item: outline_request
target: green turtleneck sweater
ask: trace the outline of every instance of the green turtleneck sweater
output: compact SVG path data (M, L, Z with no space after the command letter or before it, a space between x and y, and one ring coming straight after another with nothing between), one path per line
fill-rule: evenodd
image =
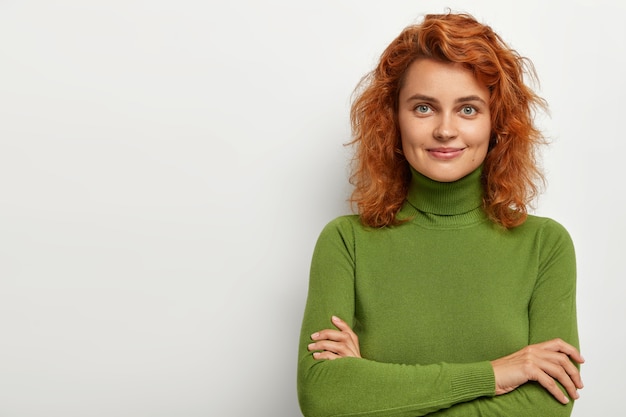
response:
M507 395L494 396L495 384L491 361L519 350L525 346L559 337L578 347L575 293L575 257L572 242L566 230L554 220L530 215L523 225L506 230L487 219L482 206L481 168L453 183L439 183L414 172L407 200L398 216L412 219L399 226L374 229L362 226L357 216L344 216L331 221L321 232L313 254L308 294L299 346L298 391L300 406L304 416L445 416L550 417L570 415L573 402L562 406L538 383L528 382ZM335 314L348 323L359 337L362 358L343 358L335 360L315 360L307 349L311 334L325 328L334 328L329 320Z

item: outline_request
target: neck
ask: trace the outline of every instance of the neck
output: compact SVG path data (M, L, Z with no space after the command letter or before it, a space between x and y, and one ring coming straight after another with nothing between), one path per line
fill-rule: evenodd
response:
M421 174L412 168L412 179L407 197L407 201L418 210L425 213L440 215L456 215L466 213L476 209L482 205L483 189L481 181L482 167L477 168L477 169L461 179L451 182L441 182L435 181Z

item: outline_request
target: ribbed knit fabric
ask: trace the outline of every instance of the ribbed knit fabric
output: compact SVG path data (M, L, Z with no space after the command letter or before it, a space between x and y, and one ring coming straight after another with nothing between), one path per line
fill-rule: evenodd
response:
M572 242L566 230L553 220L532 216L521 226L508 230L491 223L482 208L481 168L454 183L439 183L414 172L407 200L398 216L411 219L400 226L375 229L364 227L357 216L344 216L331 221L320 234L312 259L308 296L299 347L298 392L301 409L306 417L349 416L464 416L550 417L570 415L572 404L562 406L546 390L534 383L528 383L506 395L494 396L495 382L490 361L516 351L527 345L558 337L578 346L575 301L575 257ZM358 335L363 359L345 358L331 361L315 360L307 349L311 334L325 328L333 328L330 319L333 314L347 321Z

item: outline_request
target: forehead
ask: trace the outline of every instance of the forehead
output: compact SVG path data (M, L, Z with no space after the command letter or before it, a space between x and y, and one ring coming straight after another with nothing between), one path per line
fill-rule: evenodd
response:
M405 74L400 92L400 100L404 96L418 93L435 97L443 96L444 97L453 96L454 98L470 94L477 95L487 101L489 94L489 89L473 75L472 71L457 63L451 63L439 61L431 59L418 59L410 65Z

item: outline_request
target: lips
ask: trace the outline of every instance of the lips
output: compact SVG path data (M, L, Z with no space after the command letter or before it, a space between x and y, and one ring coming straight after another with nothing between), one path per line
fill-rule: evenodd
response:
M465 148L445 148L437 148L427 149L430 155L437 159L444 160L450 160L455 158L461 155Z

